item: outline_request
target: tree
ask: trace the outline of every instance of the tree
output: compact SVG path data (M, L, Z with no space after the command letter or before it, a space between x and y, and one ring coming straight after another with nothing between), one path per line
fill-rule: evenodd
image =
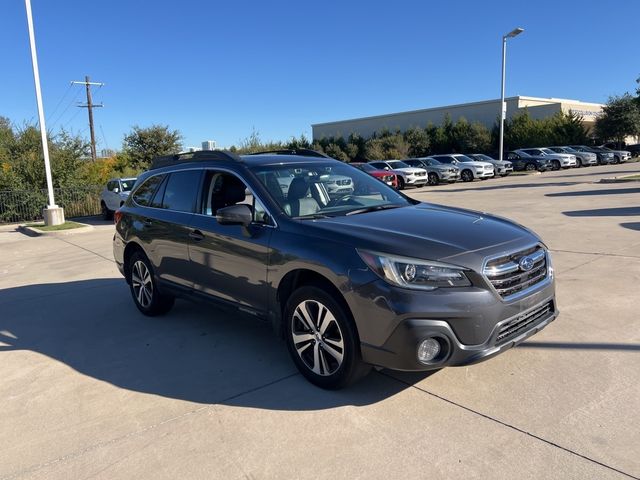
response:
M625 136L636 136L640 135L640 108L636 99L627 93L623 95L611 97L607 103L603 108L602 114L596 119L595 132L598 137L603 140L614 140L619 143L623 143Z
M430 139L425 129L419 128L412 128L404 132L404 139L408 146L408 155L411 157L420 157L428 155L430 144Z
M182 134L177 130L171 130L167 125L153 125L146 128L142 128L138 126L134 126L131 133L125 135L123 142L123 152L128 157L131 167L138 169L148 168L153 158L162 155L178 153L182 148Z

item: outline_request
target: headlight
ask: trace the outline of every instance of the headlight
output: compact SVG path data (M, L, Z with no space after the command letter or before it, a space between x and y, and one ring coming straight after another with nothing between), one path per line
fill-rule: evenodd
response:
M425 290L433 290L437 288L463 287L472 285L462 267L431 261L389 255L380 253L358 250L358 254L373 272L389 283L406 288Z

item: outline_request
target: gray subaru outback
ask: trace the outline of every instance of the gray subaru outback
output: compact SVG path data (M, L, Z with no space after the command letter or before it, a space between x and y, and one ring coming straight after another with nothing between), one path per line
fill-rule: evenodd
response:
M139 177L132 193L116 214L116 231L113 241L114 257L130 288L136 307L147 316L168 313L177 297L202 297L267 320L284 339L297 368L308 380L323 388L342 388L362 377L374 366L407 371L430 370L479 362L507 350L547 326L558 314L555 298L554 274L548 249L537 235L520 225L493 215L415 201L356 168L307 149L239 156L223 151L199 152L157 158L151 169ZM350 179L351 188L343 194L330 193L327 183L337 179Z

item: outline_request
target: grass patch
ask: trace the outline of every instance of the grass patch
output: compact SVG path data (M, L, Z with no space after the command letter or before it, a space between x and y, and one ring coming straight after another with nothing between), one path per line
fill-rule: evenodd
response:
M67 230L85 227L86 225L71 221L68 221L60 225L50 226L45 226L44 223L36 223L26 224L25 226L38 229L44 231L56 231Z

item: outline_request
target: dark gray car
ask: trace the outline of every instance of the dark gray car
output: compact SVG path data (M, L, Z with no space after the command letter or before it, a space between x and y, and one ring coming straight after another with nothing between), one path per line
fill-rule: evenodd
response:
M352 383L374 366L413 371L472 364L499 354L542 329L557 317L554 274L548 249L537 235L520 225L493 215L415 201L354 167L310 151L242 156L215 151L159 158L139 179L124 206L116 212L116 231L113 242L115 262L129 284L134 303L146 316L168 313L177 297L203 297L267 320L285 340L296 367L308 380L324 388L339 388ZM341 197L329 196L325 182L337 176L351 178L353 191ZM294 175L285 194L278 178Z

